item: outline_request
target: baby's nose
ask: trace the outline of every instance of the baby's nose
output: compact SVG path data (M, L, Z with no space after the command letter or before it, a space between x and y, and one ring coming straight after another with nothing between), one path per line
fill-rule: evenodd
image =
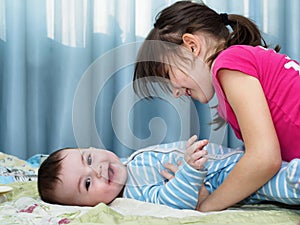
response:
M101 172L101 176L106 180L110 179L109 178L108 176L109 164L108 162L104 162L103 164L102 162Z
M95 172L97 177L100 178L101 177L102 169L100 165L98 168L97 168L91 165L90 168Z

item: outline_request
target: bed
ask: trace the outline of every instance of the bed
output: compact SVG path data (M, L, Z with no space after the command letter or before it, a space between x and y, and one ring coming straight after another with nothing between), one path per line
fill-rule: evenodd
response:
M3 192L0 196L0 224L101 224L117 225L122 224L145 224L143 225L158 224L164 225L173 224L229 224L233 225L238 224L270 224L279 225L300 224L300 208L296 206L291 207L275 204L270 204L244 205L236 206L220 212L203 213L192 210L178 210L166 206L143 202L131 199L117 198L111 204L107 205L101 203L94 207L63 206L45 203L39 198L36 185L36 176L38 168L45 155L36 155L25 161L14 156L0 152L0 186L4 188L11 187L12 191Z

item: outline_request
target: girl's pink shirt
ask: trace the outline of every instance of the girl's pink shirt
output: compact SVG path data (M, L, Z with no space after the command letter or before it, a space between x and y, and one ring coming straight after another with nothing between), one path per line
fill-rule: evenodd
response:
M262 87L268 103L281 148L282 159L286 161L290 161L295 158L300 158L300 67L299 63L282 54L278 54L273 50L268 50L262 47L256 47L241 45L236 45L230 47L222 52L220 54L215 61L213 68L213 82L218 100L218 112L232 127L237 137L242 140L241 132L235 115L225 96L218 79L217 74L220 69L226 69L239 71L256 78L260 81Z

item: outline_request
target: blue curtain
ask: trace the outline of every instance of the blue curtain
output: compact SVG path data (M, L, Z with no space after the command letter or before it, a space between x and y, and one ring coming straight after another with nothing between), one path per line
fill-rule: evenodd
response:
M211 107L217 103L215 99L209 105L202 105L188 98L177 100L167 95L163 95L150 101L137 98L132 91L132 79L135 57L141 43L151 28L156 14L165 7L176 1L166 0L139 1L135 0L20 0L0 0L0 83L1 87L0 102L0 151L25 159L37 153L50 153L57 149L65 147L81 147L92 146L112 150L123 158L138 148L149 145L186 139L193 134L197 134L201 138L206 138L214 142L234 147L241 144L227 126L217 132L209 124L215 112ZM219 12L236 13L246 15L256 22L270 44L280 44L283 52L296 59L300 59L299 44L299 16L300 4L298 0L243 0L239 1L227 0L208 0L204 2Z

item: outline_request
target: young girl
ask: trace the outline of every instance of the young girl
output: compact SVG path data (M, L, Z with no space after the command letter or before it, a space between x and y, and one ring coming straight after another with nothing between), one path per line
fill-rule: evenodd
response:
M245 17L238 15L219 14L203 4L193 3L189 1L180 1L163 10L157 18L153 28L140 49L135 69L134 80L134 88L136 93L148 96L155 84L153 77L161 77L160 87L167 87L170 83L174 97L188 95L202 103L207 103L216 92L218 99L218 114L231 125L237 137L244 141L245 149L245 154L220 187L203 201L199 206L200 211L222 210L242 200L257 190L276 174L283 160L288 161L300 157L300 95L298 91L300 87L300 65L286 56L278 53L280 47L276 46L274 50L269 50L255 24Z

